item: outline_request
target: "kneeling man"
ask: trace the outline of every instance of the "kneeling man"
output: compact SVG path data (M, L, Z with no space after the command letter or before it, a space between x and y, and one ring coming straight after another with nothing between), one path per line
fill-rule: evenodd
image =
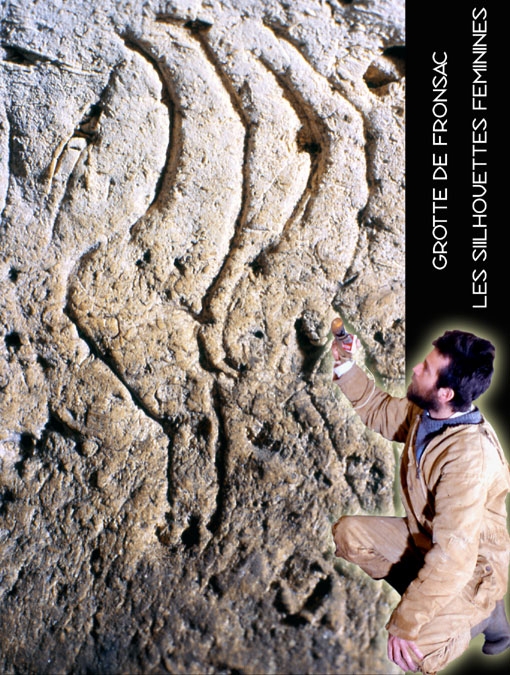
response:
M471 637L484 632L483 652L496 655L510 646L510 629L504 607L504 596L507 590L510 541L507 529L506 497L510 489L510 470L502 448L493 429L473 403L491 384L495 349L489 341L459 330L451 330L432 342L434 347L421 364L415 365L406 398L398 398L385 393L360 369L336 339L331 349L335 360L333 378L366 425L391 440L404 443L400 475L405 517L343 516L333 527L336 555L357 564L374 579L386 579L402 596L387 625L389 658L404 670L421 671L427 675L436 673L467 649Z

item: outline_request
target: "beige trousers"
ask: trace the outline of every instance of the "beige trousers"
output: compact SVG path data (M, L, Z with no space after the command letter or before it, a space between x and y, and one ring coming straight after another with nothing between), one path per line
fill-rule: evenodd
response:
M336 555L356 564L374 579L386 579L401 595L416 576L423 563L423 555L415 546L410 536L405 518L376 516L343 516L333 527L333 534L336 546ZM425 675L433 675L463 653L469 645L471 628L484 618L483 614L476 612L469 598L459 595L427 624L422 629L418 638L414 641L425 656L422 662L416 664Z

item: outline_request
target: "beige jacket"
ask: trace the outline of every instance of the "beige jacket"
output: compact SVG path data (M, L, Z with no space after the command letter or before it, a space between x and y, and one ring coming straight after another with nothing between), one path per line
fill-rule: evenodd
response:
M447 427L429 442L417 467L414 450L414 440L423 411L405 398L393 397L379 389L356 364L336 382L351 402L365 424L388 439L404 443L400 470L402 498L409 529L415 543L425 555L425 562L416 579L410 584L393 613L387 626L389 633L405 639L416 640L423 626L460 593L465 593L473 603L473 625L489 614L494 602L506 595L510 549L505 501L510 488L510 469L495 433L488 422Z

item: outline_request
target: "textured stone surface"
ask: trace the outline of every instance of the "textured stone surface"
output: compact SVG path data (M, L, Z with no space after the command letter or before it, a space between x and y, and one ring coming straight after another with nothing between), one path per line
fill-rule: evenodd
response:
M0 42L0 555L1 672L75 673L388 673L383 625L395 599L389 590L334 559L330 525L342 512L392 510L395 449L364 429L330 382L329 325L338 312L358 332L369 369L397 392L404 377L404 4L401 0L173 2L2 0Z

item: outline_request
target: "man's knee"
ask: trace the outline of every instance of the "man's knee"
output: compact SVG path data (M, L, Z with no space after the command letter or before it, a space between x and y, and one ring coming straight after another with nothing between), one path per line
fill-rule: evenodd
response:
M353 525L354 519L350 516L343 516L332 526L332 532L336 547L335 554L337 557L341 557L351 562L352 560L354 533Z

